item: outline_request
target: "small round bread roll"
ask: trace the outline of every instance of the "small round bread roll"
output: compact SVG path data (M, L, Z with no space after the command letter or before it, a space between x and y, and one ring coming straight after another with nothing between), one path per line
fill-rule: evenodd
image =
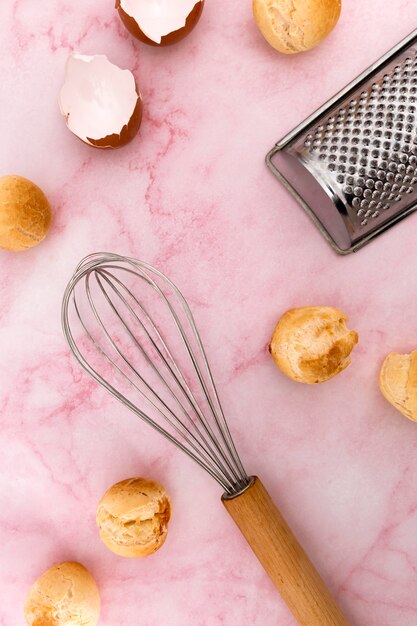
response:
M288 54L292 54L309 50L319 44L333 29L338 21L341 11L341 0L253 0L253 11L255 20L263 36L272 47L281 52Z
M141 478L131 478L122 481L110 487L99 502L96 513L96 520L103 543L114 553L126 557L145 557L155 552L164 544L168 530L168 524L171 514L171 505L170 500L163 486L154 481Z
M12 251L22 251L37 245L44 239L49 229L51 221L51 210L47 199L39 187L29 180L19 176L9 175L0 178L0 247Z
M274 331L270 345L270 351L275 362L282 372L295 381L310 384L320 383L328 380L346 368L350 363L350 354L358 339L357 333L348 329L345 324L348 318L337 308L323 306L309 306L292 309L286 312L279 320Z
M417 421L417 350L409 354L390 353L385 359L381 368L380 375L380 389L387 401L409 419L413 421Z
M51 567L37 579L30 589L26 598L25 607L25 613L26 621L29 626L94 626L98 623L100 611L100 599L97 586L89 571L78 562L64 562Z

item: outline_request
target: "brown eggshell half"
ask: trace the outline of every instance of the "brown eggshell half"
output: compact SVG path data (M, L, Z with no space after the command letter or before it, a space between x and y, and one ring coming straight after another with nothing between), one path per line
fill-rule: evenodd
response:
M67 61L65 81L60 93L59 102L61 112L65 116L68 129L86 144L103 149L112 149L124 146L134 138L140 128L142 117L142 100L132 73L128 70L124 70L111 63L104 54L91 56L72 53Z
M116 0L116 8L123 23L129 32L135 37L141 41L149 45L159 47L168 46L177 43L187 36L194 28L198 22L202 13L204 5L204 0L201 0L195 4L188 16L183 27L174 30L168 34L161 36L160 42L154 40L148 37L143 31L137 20L126 12L122 6L124 0ZM142 0L136 0L139 2Z

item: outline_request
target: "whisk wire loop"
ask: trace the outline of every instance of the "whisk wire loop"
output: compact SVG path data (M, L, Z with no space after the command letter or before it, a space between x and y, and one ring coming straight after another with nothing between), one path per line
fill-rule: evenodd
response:
M160 381L169 392L190 423L191 427L195 429L208 449L205 449L186 424L181 421L164 401L160 398L132 364L113 340L106 328L92 300L87 281L86 286L91 306L99 323L112 347L121 357L133 374L137 376L146 387L147 391L159 401L173 420L183 428L200 450L204 454L220 466L230 481L233 479L199 428L197 423L193 420L183 404L162 374L154 364L148 353L138 341L128 325L107 293L99 277L102 276L109 286L120 299L144 331L152 346L177 383L180 384L176 374L152 337L132 308L114 284L109 280L110 276L116 283L121 284L119 280L110 273L101 270L95 273L95 278L107 302L122 324L129 337L139 350ZM203 426L213 443L215 443L215 436L210 426L206 422L199 406L190 392L190 400L193 399L193 408L201 418ZM129 289L122 285L145 315L150 320L145 308L140 304ZM233 467L225 456L223 459L230 470L234 475L234 480L238 479ZM166 345L155 326L154 330L166 349ZM160 411L161 416L166 419L166 415ZM157 409L157 405L152 401L152 406ZM185 381L181 375L184 385ZM142 392L136 387L140 393Z

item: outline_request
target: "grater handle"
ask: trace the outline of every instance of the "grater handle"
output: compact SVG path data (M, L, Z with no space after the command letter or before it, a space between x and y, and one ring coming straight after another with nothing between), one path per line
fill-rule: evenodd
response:
M243 492L233 497L224 496L222 500L224 505L244 536L260 562L297 620L300 626L350 626L336 604L318 573L301 547L258 477L254 477L252 484Z

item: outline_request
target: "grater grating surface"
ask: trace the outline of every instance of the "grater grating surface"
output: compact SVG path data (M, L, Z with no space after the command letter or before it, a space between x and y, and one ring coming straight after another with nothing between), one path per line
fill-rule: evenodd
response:
M344 254L357 250L375 236L416 208L417 202L417 50L414 46L417 41L417 30L316 113L275 146L267 158L268 165L310 215L337 252Z

